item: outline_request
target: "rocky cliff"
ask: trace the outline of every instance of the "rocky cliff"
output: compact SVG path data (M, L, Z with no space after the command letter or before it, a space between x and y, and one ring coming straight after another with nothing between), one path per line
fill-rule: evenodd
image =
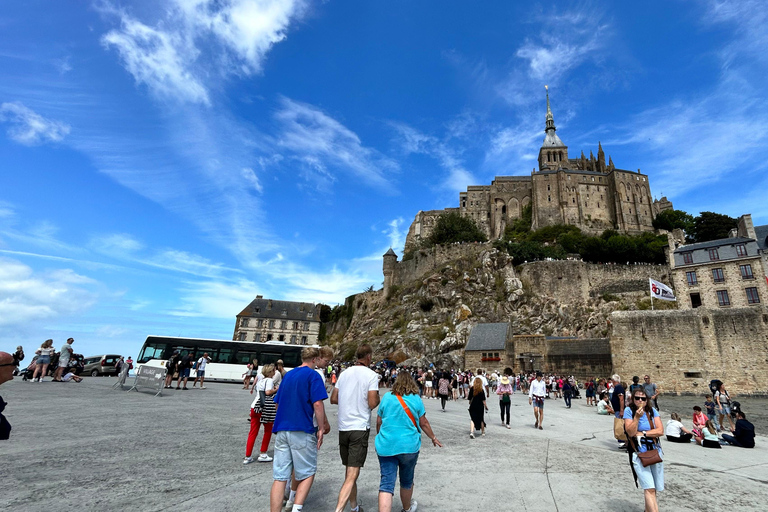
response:
M512 334L542 334L556 336L607 337L610 329L609 316L614 310L647 309L647 275L667 279L659 274L667 267L640 265L615 266L589 265L577 261L533 262L515 268L509 255L488 246L471 251L456 249L454 258L446 257L427 268L418 276L409 265L406 275L410 279L397 278L385 297L383 290L363 293L349 297L334 321L327 326L327 343L333 346L343 358L351 358L357 345L364 342L372 344L377 357L387 357L399 362L416 363L433 362L442 367L462 367L462 351L472 327L481 322L511 322Z

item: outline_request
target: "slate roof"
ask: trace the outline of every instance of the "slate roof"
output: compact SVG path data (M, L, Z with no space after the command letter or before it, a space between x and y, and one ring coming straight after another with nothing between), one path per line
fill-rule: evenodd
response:
M509 323L485 323L483 324L477 324L471 331L465 350L473 351L488 350L504 350L506 347L507 335L509 328Z
M255 298L237 317L246 316L256 318L278 319L291 320L302 320L319 321L319 314L317 313L315 304L311 303L284 301L275 300L260 298Z
M679 246L674 252L675 253L687 252L721 246L732 245L754 241L754 239L742 237L734 237L730 238L727 238L692 244Z
M758 245L761 250L768 250L768 225L761 226L755 226L755 229L757 240Z

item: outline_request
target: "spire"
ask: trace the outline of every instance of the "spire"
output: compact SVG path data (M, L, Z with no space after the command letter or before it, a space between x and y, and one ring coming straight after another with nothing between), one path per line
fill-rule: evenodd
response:
M551 129L556 130L554 123L553 116L551 111L550 104L548 89L548 85L545 85L546 93L547 108L546 119L546 127L545 131L549 131Z
M597 170L600 172L605 172L606 165L605 164L605 155L600 142L599 143L598 149L597 164Z

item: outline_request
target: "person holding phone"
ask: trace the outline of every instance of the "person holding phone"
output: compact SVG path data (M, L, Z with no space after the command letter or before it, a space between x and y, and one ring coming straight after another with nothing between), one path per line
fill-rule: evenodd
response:
M638 483L644 489L645 512L658 512L657 492L664 491L664 484L663 461L647 466L643 466L638 455L649 450L657 449L662 456L659 438L665 434L658 411L652 407L644 389L640 387L633 390L630 402L624 410L623 416L625 431L630 440L631 463Z

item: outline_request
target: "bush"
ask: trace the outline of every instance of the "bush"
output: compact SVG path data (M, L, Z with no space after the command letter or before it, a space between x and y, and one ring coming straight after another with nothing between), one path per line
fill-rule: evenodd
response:
M487 241L487 237L478 227L474 220L468 217L464 217L455 212L450 212L441 215L438 217L432 232L428 240L431 245L449 244L459 242L483 242Z

